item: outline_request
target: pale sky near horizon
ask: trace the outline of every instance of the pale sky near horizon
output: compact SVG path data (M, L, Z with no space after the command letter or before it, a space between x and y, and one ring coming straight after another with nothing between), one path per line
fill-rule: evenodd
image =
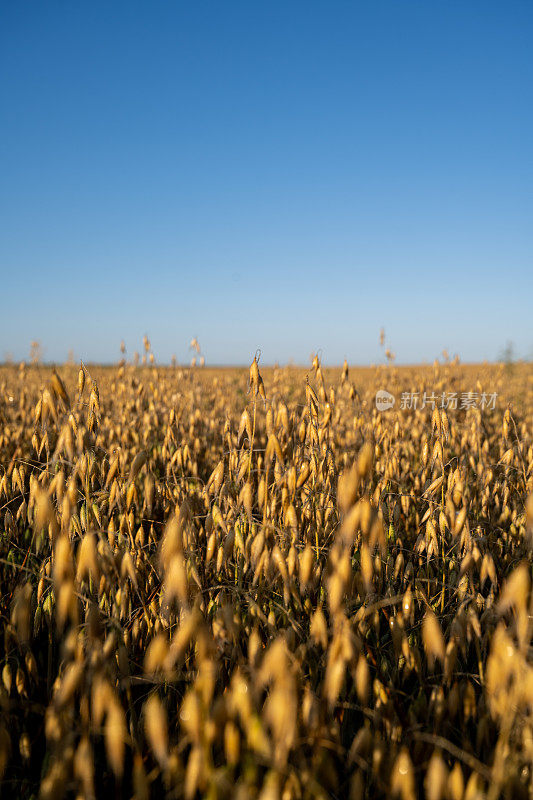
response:
M0 357L26 358L32 338L42 343L46 360L65 361L69 350L86 361L117 361L122 338L131 356L147 333L158 361L189 361L191 337L198 337L208 363L248 363L260 347L264 363L308 362L310 353L320 349L325 363L367 363L384 361L378 333L382 326L399 363L434 360L444 348L466 361L496 360L511 340L517 357L533 357L533 8L532 2L392 2L165 2L5 1L0 4Z

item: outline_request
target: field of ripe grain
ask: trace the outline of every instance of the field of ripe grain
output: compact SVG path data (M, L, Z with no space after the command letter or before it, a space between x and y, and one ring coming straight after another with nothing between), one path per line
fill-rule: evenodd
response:
M533 596L531 591L533 506L533 371L531 364L464 366L454 362L414 368L323 369L316 358L308 371L298 368L207 369L119 366L111 368L0 367L0 798L182 798L292 800L307 798L416 798L462 800L533 797ZM380 389L396 397L393 407L379 412L374 399Z

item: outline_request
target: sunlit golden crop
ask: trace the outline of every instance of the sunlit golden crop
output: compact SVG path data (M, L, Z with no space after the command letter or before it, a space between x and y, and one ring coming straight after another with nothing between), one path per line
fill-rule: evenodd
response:
M456 361L417 369L388 366L364 369L325 369L316 356L310 369L265 367L254 357L249 370L157 367L152 358L143 366L45 368L38 365L0 368L0 769L2 798L187 798L281 800L312 798L415 798L463 800L531 797L533 750L533 372L530 364L463 366ZM498 393L492 409L399 408L378 412L374 397L380 388L398 397L409 391Z

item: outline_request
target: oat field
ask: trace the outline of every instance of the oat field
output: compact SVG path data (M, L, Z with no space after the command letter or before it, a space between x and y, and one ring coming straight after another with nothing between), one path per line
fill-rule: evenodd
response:
M465 366L455 361L423 367L324 368L316 356L310 368L265 368L254 359L249 370L146 366L82 367L3 366L0 373L0 797L28 799L159 798L265 800L396 798L438 800L533 798L533 726L533 368L531 364ZM394 395L394 406L379 412L374 400L379 389Z

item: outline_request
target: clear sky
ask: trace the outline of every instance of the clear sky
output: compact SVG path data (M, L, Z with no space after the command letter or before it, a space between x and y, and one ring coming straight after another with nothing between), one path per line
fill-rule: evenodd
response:
M323 2L283 0L204 1L0 0L0 356L25 357L32 339L41 340L48 360L64 360L69 349L85 360L116 361L122 337L131 356L148 333L158 361L190 359L189 340L197 335L208 363L248 363L259 346L265 362L307 361L312 350L321 349L325 363L368 363L384 359L378 342L381 325L400 363L435 359L444 347L468 361L497 358L510 339L518 356L533 355L533 2L508 0Z

